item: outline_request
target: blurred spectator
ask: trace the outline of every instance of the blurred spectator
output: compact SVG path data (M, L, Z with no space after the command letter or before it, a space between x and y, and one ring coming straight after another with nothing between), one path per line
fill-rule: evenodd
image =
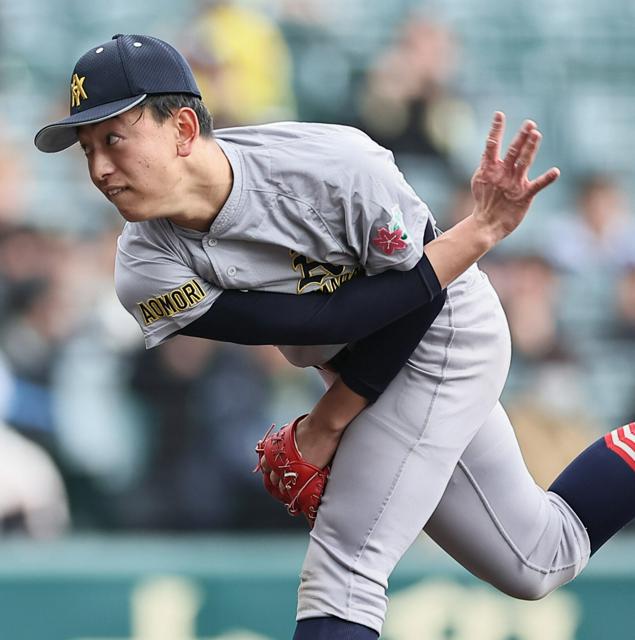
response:
M12 224L4 228L0 234L0 273L5 286L19 285L39 278L46 278L50 273L57 256L64 247L60 247L60 238L52 234L45 234L33 228Z
M509 415L527 466L537 484L546 490L564 467L602 433L601 429L582 411L561 412L540 405L530 393L523 398L511 403L507 410ZM567 393L562 387L551 387L551 393Z
M486 269L498 292L507 316L512 337L512 361L504 401L528 467L537 483L544 488L548 487L560 471L601 432L587 399L583 363L567 341L566 336L558 322L557 305L562 284L556 271L540 254L529 254L488 261Z
M325 20L324 12L329 9L326 5L318 0L280 0L282 19L291 22L312 25L324 24Z
M597 382L604 387L599 392L605 395L607 386L615 408L613 415L615 424L626 424L635 420L635 373L633 369L633 362L635 358L635 263L624 271L617 283L617 294L614 303L614 323L608 339L600 343L598 353L609 353L604 357L607 361L601 377ZM617 396L618 403L613 399Z
M582 177L578 184L576 198L576 209L573 215L557 217L547 235L549 252L558 267L571 272L578 272L599 269L606 269L618 272L635 259L635 222L625 193L612 176L600 174L593 174Z
M365 42L362 36L353 40L337 34L342 15L346 15L348 6L334 3L329 4L316 0L283 0L280 4L280 23L293 58L292 80L297 103L298 118L303 121L332 122L339 124L357 124L357 120L353 84L355 80L355 59L350 49L360 42Z
M77 242L60 271L60 277L77 301L72 314L75 318L74 328L63 344L53 367L52 386L55 427L55 443L66 473L72 480L68 487L73 507L84 512L79 524L92 520L90 512L102 522L113 522L113 497L126 490L139 475L144 461L147 437L139 423L138 410L133 401L128 385L129 360L144 346L136 324L120 305L113 291L112 278L116 228Z
M63 311L63 304L49 283L44 280L33 280L19 289L19 301L15 304L13 316L4 330L3 337L7 357L15 377L15 389L8 415L9 421L20 429L31 432L38 432L49 440L54 429L52 413L52 399L50 387L51 372L60 344L62 325L70 319Z
M29 178L26 164L23 157L17 146L9 143L0 127L0 229L4 228L9 224L13 224L20 221L26 208L27 202L28 190L26 186Z
M373 138L396 153L409 153L429 156L446 161L459 145L463 145L473 129L473 117L471 109L457 94L452 84L458 61L458 49L455 35L445 26L420 16L412 16L403 25L394 44L383 53L371 67L361 98L362 125Z
M469 182L456 182L447 198L447 205L441 213L438 221L442 228L450 228L472 213L474 206L474 200Z
M58 237L48 236L24 228L5 235L0 246L0 273L4 274L5 298L8 312L1 330L6 355L15 379L15 389L8 415L11 424L25 430L51 434L54 429L52 410L51 378L53 369L64 343L77 327L83 312L92 302L74 283L73 279L82 274L89 277L89 270L73 260L80 244Z
M198 13L192 22L185 46L185 50L191 63L205 102L214 116L215 126L219 127L293 119L295 115L295 103L291 87L291 58L283 36L277 24L262 13L229 0L201 0Z
M50 538L62 534L69 525L69 510L63 479L53 462L44 450L5 425L0 423L0 531L25 533L35 538Z
M594 174L582 178L578 184L575 214L556 217L545 229L545 248L554 262L563 272L565 286L559 302L559 315L562 322L578 337L588 343L607 338L615 324L615 301L617 280L635 257L635 221L624 191L611 176Z
M7 532L25 533L36 538L47 538L61 534L69 524L69 509L63 480L53 461L43 449L18 433L7 425L4 420L10 408L11 400L15 392L15 384L5 358L0 356L0 533Z
M533 362L565 358L563 342L557 323L556 307L558 291L558 277L551 265L538 254L529 254L524 256L515 256L505 261L505 280L501 283L501 276L497 280L497 286L508 319L515 355Z
M616 308L615 336L619 338L631 341L635 344L635 262L624 271L617 285ZM631 257L635 261L635 254Z
M284 415L277 420L289 420L295 413L308 410L316 398L306 378L296 372L289 374L291 368L272 348L252 349L179 336L152 350L138 353L131 382L145 410L151 439L150 455L145 473L139 484L123 501L122 520L128 526L145 529L194 530L224 527L289 526L284 510L271 509L264 496L259 477L250 473L256 462L253 446L271 423L271 415L279 411L278 397L284 400Z
M506 388L506 398L511 402L524 402L524 398L530 398L536 409L566 415L585 411L586 407L584 390L583 371L579 357L568 342L558 321L557 310L561 284L559 277L551 265L537 253L488 261L486 269L499 295L508 319L513 348L510 374Z

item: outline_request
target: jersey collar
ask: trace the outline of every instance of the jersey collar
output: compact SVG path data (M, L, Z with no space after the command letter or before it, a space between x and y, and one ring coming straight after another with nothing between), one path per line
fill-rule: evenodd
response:
M210 230L210 234L214 236L218 236L232 226L239 213L243 190L243 165L241 156L232 143L216 138L215 140L228 159L233 173L233 185L230 194L222 208L212 223Z

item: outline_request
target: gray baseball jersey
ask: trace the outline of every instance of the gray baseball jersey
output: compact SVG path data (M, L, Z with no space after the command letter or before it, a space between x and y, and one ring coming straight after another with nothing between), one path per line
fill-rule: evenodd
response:
M448 287L446 304L411 357L384 393L349 425L338 449L303 566L298 602L298 619L332 615L381 630L386 604L387 579L398 560L425 526L434 539L471 571L505 591L521 597L536 598L577 575L589 558L589 540L582 523L562 499L537 487L524 466L510 425L498 401L507 374L510 346L506 321L497 297L484 275L474 266ZM147 346L153 347L210 309L224 288L294 293L334 289L361 269L371 275L387 269L410 270L421 258L425 225L432 215L399 173L390 154L354 128L289 123L218 131L217 138L235 173L231 196L207 233L184 230L165 220L127 224L120 239L116 267L116 289L121 300L143 329ZM292 362L302 365L321 363L341 347L305 347L282 350Z
M126 224L118 243L115 283L119 299L141 325L147 346L152 348L208 310L224 289L246 289L298 294L318 290L331 291L363 269L369 276L388 269L410 270L422 256L424 227L432 215L395 166L391 154L355 128L332 125L285 123L273 125L219 130L215 138L232 165L234 182L230 196L206 234L181 228L164 219Z

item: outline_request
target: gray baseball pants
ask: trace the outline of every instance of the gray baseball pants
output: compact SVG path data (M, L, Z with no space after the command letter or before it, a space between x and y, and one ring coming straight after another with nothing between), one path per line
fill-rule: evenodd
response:
M381 631L387 605L386 582L395 565L423 529L469 571L513 597L536 600L578 575L590 557L588 535L576 515L559 496L539 489L526 469L511 425L498 400L507 376L510 354L510 337L505 317L495 292L484 275L474 266L450 286L445 307L408 362L381 397L358 416L346 430L335 457L330 478L310 540L301 575L297 619L334 615Z

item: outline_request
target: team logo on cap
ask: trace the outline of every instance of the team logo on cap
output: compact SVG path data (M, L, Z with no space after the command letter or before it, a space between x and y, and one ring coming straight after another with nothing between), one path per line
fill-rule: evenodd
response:
M80 78L76 72L72 77L71 88L71 107L79 107L82 99L89 99L83 86L85 80L85 76Z

